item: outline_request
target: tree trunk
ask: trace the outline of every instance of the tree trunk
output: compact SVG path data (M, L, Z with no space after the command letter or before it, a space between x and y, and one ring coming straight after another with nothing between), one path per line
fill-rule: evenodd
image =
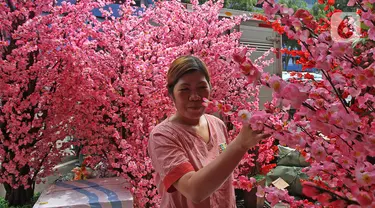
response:
M32 185L30 183L30 187L27 189L24 188L24 186L21 186L16 189L12 188L9 184L5 183L4 182L4 187L6 191L5 199L9 204L11 206L18 206L25 205L31 203L34 194L34 190Z

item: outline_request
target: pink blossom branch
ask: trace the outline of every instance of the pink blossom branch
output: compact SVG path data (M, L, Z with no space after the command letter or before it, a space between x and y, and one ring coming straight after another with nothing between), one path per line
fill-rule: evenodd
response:
M339 93L337 89L332 82L332 81L329 76L325 71L321 69L321 70L333 88L337 96L345 109L348 114L349 114L349 112L347 108L347 105L345 101L342 97L341 93ZM303 44L310 54L311 56L313 55L309 48L309 47L306 42L299 39L298 40ZM272 7L274 6L269 2L267 0L264 2L266 2ZM280 16L284 16L283 15L279 13ZM304 28L306 28L305 26ZM292 29L294 29L293 27Z
M341 94L334 85L329 75L324 70L320 70L324 73L323 74L329 82L333 88L336 94L343 106L346 112L349 114L349 110L348 112L346 101L343 99Z
M329 190L322 188L318 186L311 185L309 184L310 185L303 184L303 186L310 186L322 192L326 192L335 197L338 199L340 199L349 203L350 204L354 204L359 205L359 203L355 201L349 199L345 197L339 195Z

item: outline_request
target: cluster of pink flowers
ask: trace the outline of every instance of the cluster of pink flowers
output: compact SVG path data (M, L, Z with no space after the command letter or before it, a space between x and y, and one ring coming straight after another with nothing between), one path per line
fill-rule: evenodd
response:
M310 77L310 81L287 82L278 77L263 73L254 80L253 75L258 73L258 68L250 67L245 70L243 64L247 62L244 51L238 52L233 56L238 64L237 68L253 83L267 86L273 89L273 100L265 106L265 111L240 110L236 113L243 121L249 124L255 129L262 129L266 132L271 133L280 143L297 149L304 153L311 166L304 170L311 178L303 183L303 192L308 198L319 202L309 204L305 201L296 201L284 191L273 188L266 188L258 187L258 196L265 196L273 204L280 202L287 202L294 206L369 207L375 206L374 193L375 182L374 147L374 101L375 61L374 50L375 38L372 34L375 26L374 21L374 1L350 1L349 4L358 6L362 24L367 26L362 28L361 40L353 43L346 41L337 42L330 34L330 28L327 24L330 16L324 21L316 22L308 11L301 9L294 11L277 4L273 0L257 2L263 4L266 17L259 17L270 24L276 31L287 34L289 38L298 40L302 48L301 64L305 67L314 67L319 69L323 75L323 81L316 81ZM290 109L295 109L296 113L291 118L286 112ZM280 121L273 119L277 114Z

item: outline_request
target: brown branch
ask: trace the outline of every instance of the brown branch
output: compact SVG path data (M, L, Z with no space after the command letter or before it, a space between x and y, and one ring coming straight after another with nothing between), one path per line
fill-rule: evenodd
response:
M301 128L302 131L310 137L310 138L315 139L313 135L308 132L307 131L305 128L299 125L297 125L297 127Z
M46 155L44 156L39 164L39 168L34 172L34 175L31 180L34 181L35 181L37 175L42 168L42 166L44 162L48 156L52 148L52 145L51 145L48 153L44 154Z
M323 71L325 70L320 70L324 73L323 74L329 82L330 84L333 88L336 94L344 107L345 111L349 114L349 112L347 108L346 102L343 99L341 95L336 88L333 83L327 72Z
M306 107L315 112L316 110L316 109L307 103L303 102L302 105Z
M365 12L367 12L367 10L362 6L360 2L356 1L356 3L361 9L362 10Z
M339 198L350 203L352 203L359 204L355 201L353 201L347 198L341 196L329 190L322 188L321 187L317 188L317 185L315 188L319 189L320 191L324 191L329 193L329 194L333 195L337 198ZM332 174L326 171L322 170L324 172L334 177L337 177ZM344 186L348 189L349 189L344 183L343 186Z

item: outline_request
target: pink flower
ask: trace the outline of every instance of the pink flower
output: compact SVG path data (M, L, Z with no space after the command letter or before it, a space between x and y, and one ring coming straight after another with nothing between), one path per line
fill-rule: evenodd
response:
M374 184L375 184L375 171L370 172L364 171L366 170L362 167L360 168L356 168L355 172L355 176L357 180L358 184L362 185L363 186L370 186Z
M218 109L218 102L216 101L211 101L206 98L203 98L203 101L202 105L205 106L208 111L217 111Z
M239 113L238 114L239 120L244 123L250 122L249 121L251 117L251 113L249 111L245 110L241 110L237 112Z
M324 148L324 147L321 146L318 142L314 142L311 147L311 151L312 155L313 156L315 160L320 161L324 161L326 158L326 152Z
M268 73L262 73L261 76L261 82L264 83L268 83L268 82L270 78L270 74Z
M257 197L261 197L261 198L265 196L265 191L263 187L259 185L258 184L257 189L256 195Z
M240 64L243 63L246 59L247 48L245 46L243 49L238 52L233 54L233 60L236 62Z
M350 45L350 43L344 42L334 42L331 48L332 55L340 57L340 56L344 56L345 54L349 54L353 53L352 48Z
M354 6L356 2L356 0L349 0L347 4L347 6Z
M371 205L374 200L373 197L373 193L369 193L364 191L360 191L359 193L354 193L354 195L361 206L366 206Z
M201 104L207 107L211 101L209 99L205 98L203 98L203 103Z
M263 130L265 124L270 115L264 111L254 111L256 112L252 112L251 117L249 121L250 125L251 123L251 128L254 130Z
M292 15L294 12L293 8L289 8L282 6L280 7L280 11L283 15L284 14Z
M280 93L285 86L286 85L284 81L278 76L277 75L273 75L269 80L269 84L272 89L277 93Z
M330 207L341 208L345 208L347 207L347 203L343 200L336 200L330 203L329 204Z
M248 191L252 191L251 190L253 187L254 183L246 177L244 176L239 176L238 181L239 179L238 186L240 188Z
M303 186L302 189L303 194L309 197L315 197L320 194L320 191L317 189L315 184L310 182L304 182L302 186Z
M255 178L254 177L250 177L249 181L250 181L251 184L255 185L257 182Z
M228 114L226 115L230 115L234 112L230 111L232 110L232 106L228 104L224 104L222 108L223 113Z
M232 106L228 104L223 104L223 102L221 101L214 101L213 104L214 107L213 108L209 105L207 106L211 107L214 111L220 111L224 113L225 114L230 115L234 113L232 111L231 113L232 107Z
M254 66L252 62L248 59L246 60L240 64L240 69L241 69L243 74L245 74L248 78L248 82L251 83L255 82L256 80L260 79L261 75L261 74L258 68Z
M287 84L282 90L280 93L283 99L287 100L287 102L286 103L291 105L293 108L298 109L302 104L308 97L308 94L304 92L300 92L299 88L295 85L297 84Z
M261 74L258 70L257 68L256 70L255 70L248 75L247 78L249 84L252 83L255 85L259 83L256 82L260 79L260 74Z
M316 200L317 200L324 205L329 205L330 201L331 203L332 198L331 194L330 194L326 192L321 194L320 194L316 196Z
M273 192L269 193L267 193L266 196L266 200L271 203L271 207L273 207L277 204L278 204L280 200L278 194Z
M268 17L273 18L278 11L279 11L280 7L280 5L278 4L272 4L271 2L271 6L269 3L265 3L264 5L263 3L264 12Z
M359 205L352 205L354 204L350 205L346 208L361 208L361 206Z
M375 27L373 27L369 29L368 34L369 39L374 40L375 42Z
M306 42L310 35L310 32L307 30L301 30L297 32L297 36L300 40Z

